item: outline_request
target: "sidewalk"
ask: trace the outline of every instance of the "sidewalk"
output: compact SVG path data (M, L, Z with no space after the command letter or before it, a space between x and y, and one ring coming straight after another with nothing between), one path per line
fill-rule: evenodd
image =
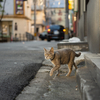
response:
M83 100L100 100L100 54L95 54L88 52L87 55L86 53L84 57L85 61L85 67L79 68L77 71L76 79L79 87L82 99Z
M73 70L70 77L67 77L65 76L68 71L68 67L66 65L62 66L61 65L60 71L61 73L59 77L57 76L56 78L54 75L51 77L50 78L49 73L52 67L52 64L48 61L45 60L42 64L42 66L36 75L34 79L32 79L28 86L24 88L22 92L17 96L16 100L100 100L100 65L100 54L95 54L85 51L87 52L80 52L82 53L80 57L76 58L75 57L75 61L78 67L77 72L73 67Z
M46 61L46 59L42 64L42 66L35 77L29 84L28 86L24 88L22 92L18 96L16 99L17 100L81 100L81 98L78 87L76 80L76 76L75 72L76 72L74 68L73 69L73 70L70 77L67 77L65 76L68 71L68 67L65 65L61 66L60 70L60 74L61 73L59 77L55 77L55 76L54 74L51 78L49 75L49 73L52 67L52 65L50 61ZM77 62L79 67L85 66L83 65L85 64L81 65L78 63L80 62ZM83 53L82 56L80 58L81 60L83 57ZM78 61L79 59L79 58L77 59Z

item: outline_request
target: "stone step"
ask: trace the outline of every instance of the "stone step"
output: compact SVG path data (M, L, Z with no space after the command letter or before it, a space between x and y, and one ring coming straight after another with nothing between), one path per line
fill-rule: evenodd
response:
M88 51L89 49L88 43L84 41L76 42L71 42L61 41L63 42L59 42L57 45L58 50L59 49L66 48L71 49L77 51Z
M86 68L87 66L92 76L95 81L95 83L96 81L100 88L100 55L98 54L89 53L85 55L84 58L85 58L85 62Z
M83 100L100 100L100 62L99 64L100 60L100 55L98 54L96 54L90 53L89 52L85 54L84 58L85 62L85 66L80 68L79 67L76 73L76 78L80 91L82 99Z
M76 78L78 85L81 95L82 100L100 100L100 89L96 82L94 81L93 77L92 77L90 72L88 68L86 67L82 67L77 70Z

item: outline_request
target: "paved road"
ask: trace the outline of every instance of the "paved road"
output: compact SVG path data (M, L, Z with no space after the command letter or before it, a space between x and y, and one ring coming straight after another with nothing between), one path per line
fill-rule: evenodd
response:
M28 42L12 42L4 43L0 43L0 50L42 50L42 52L44 47L48 49L50 49L50 47L54 47L56 49L57 48L57 44L58 42L53 41L49 42L45 41L32 41Z
M31 79L34 78L35 75L41 66L41 64L44 59L43 53L43 49L45 46L48 50L51 46L55 48L57 47L57 42L53 41L52 42L40 41L32 41L30 42L20 42L4 43L0 43L0 100L14 100L16 96L20 93L23 88L24 87L28 84Z

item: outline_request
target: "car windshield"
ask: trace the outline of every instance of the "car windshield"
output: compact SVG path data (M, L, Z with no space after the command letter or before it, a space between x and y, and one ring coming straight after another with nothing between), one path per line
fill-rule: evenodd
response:
M59 30L60 28L60 26L58 25L54 25L50 26L50 29L53 30Z
M47 33L47 31L44 31L44 33Z
M45 35L47 34L47 31L44 31L40 34Z
M47 31L45 31L41 34L47 34Z

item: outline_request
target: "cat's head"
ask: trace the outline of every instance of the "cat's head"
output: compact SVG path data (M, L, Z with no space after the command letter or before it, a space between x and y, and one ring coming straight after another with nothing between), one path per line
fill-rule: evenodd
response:
M52 46L50 50L48 50L44 48L44 53L45 59L52 59L54 56L54 48Z

